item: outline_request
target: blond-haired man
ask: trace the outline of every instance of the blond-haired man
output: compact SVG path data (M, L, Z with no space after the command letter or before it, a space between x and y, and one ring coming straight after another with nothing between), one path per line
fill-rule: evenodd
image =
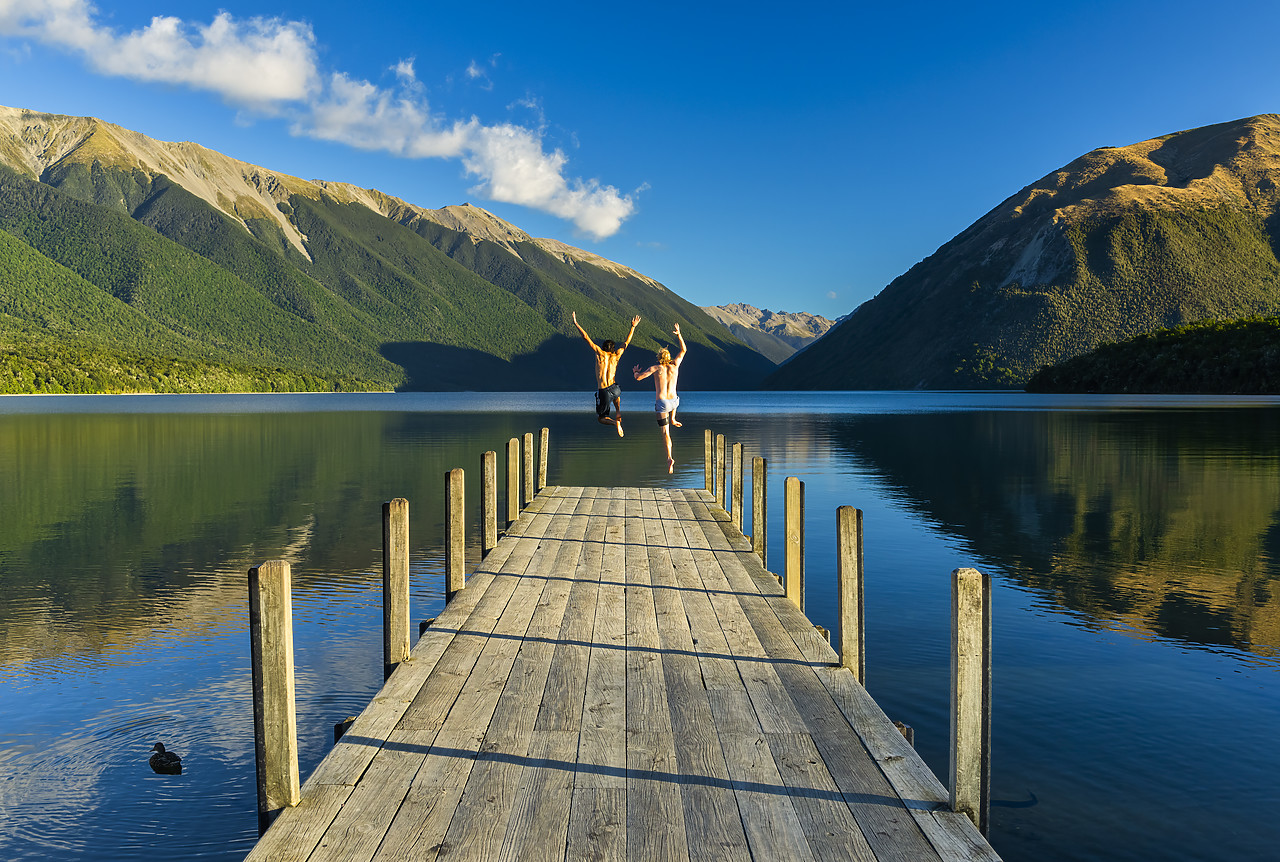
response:
M656 364L642 371L637 364L633 369L633 375L637 381L653 375L655 382L655 409L657 421L664 439L667 457L668 473L674 473L674 463L669 426L681 427L674 420L679 398L676 391L679 368L686 354L686 347L678 323L673 326L673 332L679 343L679 352L674 358L665 347L659 351Z

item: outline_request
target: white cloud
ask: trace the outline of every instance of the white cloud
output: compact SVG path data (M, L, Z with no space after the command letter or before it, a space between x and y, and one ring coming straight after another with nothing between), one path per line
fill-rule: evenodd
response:
M836 291L828 291L826 295L829 300L834 300L838 297Z
M98 22L96 8L86 0L0 0L0 35L28 39L81 55L89 67L102 74L145 82L160 82L214 92L233 105L261 115L291 117L293 133L408 158L459 158L467 174L480 180L473 191L498 201L523 205L562 217L597 239L613 235L634 211L633 198L597 181L566 177L567 158L559 149L545 150L542 125L535 129L508 123L486 126L477 117L450 120L433 114L410 58L390 67L398 84L391 90L337 71L324 73L319 66L314 34L307 23L272 18L237 19L222 11L207 25L189 23L175 17L157 16L145 27L122 34ZM468 76L492 87L484 67L473 61L467 69Z
M532 207L572 221L580 229L599 239L613 235L634 211L634 203L630 195L622 195L612 186L603 186L596 180L567 180L562 172L567 158L558 149L548 154L543 151L541 133L518 126L508 124L491 127L475 126L468 154L463 161L468 173L483 179L476 191L493 199Z
M264 110L279 103L305 100L314 88L317 76L314 35L306 24L262 17L239 21L223 11L207 25L190 25L174 17L156 16L147 26L122 35L96 23L92 6L83 0L0 0L0 33L21 36L82 55L90 67L103 74L147 82L162 82L215 92L233 104Z

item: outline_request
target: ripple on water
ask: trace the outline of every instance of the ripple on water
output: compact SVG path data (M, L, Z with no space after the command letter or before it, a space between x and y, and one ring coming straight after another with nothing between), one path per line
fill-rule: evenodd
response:
M242 856L256 839L254 768L251 742L246 760L237 736L252 735L251 714L248 728L234 726L245 722L231 716L231 726L214 727L207 693L203 702L193 697L167 704L168 710L123 705L80 724L73 730L35 744L29 738L6 739L0 750L0 811L0 858L13 859L71 858L85 860L130 858L181 859L213 855ZM157 775L149 768L148 759L157 740L182 755L184 770L182 775ZM243 825L238 829L227 820L238 819Z

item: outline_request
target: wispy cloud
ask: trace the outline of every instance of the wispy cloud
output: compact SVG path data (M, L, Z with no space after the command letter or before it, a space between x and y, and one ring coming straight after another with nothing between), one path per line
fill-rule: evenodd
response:
M837 291L828 291L826 295L829 300L835 300L837 297Z
M547 151L543 126L533 128L507 123L486 125L476 117L447 119L432 112L411 58L392 65L396 83L390 88L320 67L314 32L307 23L274 18L237 19L223 11L206 25L167 16L155 16L147 26L124 34L99 22L96 8L86 0L0 0L0 35L39 42L78 55L97 73L144 82L159 82L213 92L235 107L263 116L290 118L292 133L411 158L459 159L466 173L478 181L472 192L496 201L518 204L560 216L597 239L613 235L634 211L633 197L595 179L585 180L566 176L567 158L557 147ZM491 85L484 67L473 62L467 71L469 77Z

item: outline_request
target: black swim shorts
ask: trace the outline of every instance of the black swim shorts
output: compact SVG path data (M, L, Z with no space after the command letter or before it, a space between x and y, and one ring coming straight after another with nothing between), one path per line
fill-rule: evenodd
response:
M616 383L608 387L597 391L596 396L596 408L598 417L604 417L608 415L610 411L610 405L613 399L620 399L621 395L620 386Z

